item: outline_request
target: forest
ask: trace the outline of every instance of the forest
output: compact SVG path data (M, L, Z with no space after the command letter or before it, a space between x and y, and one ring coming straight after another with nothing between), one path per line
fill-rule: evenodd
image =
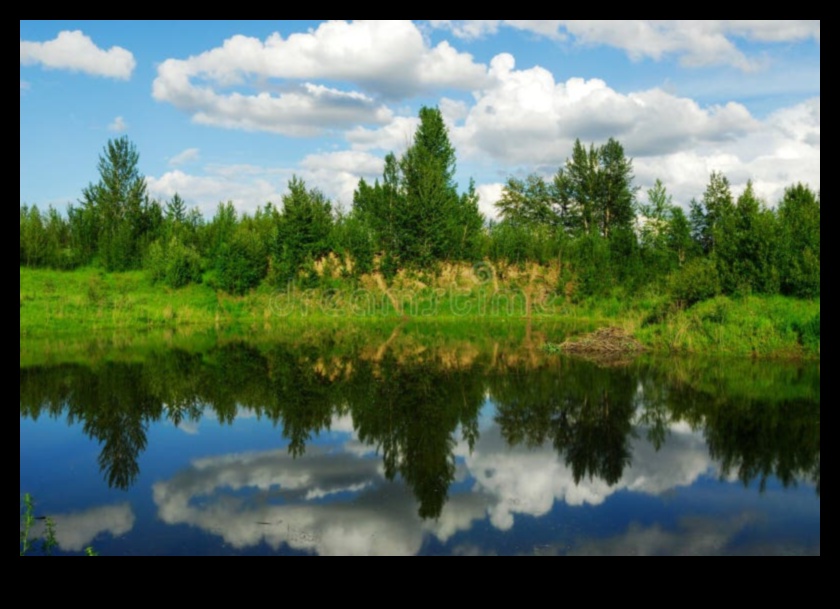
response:
M644 193L635 184L633 163L615 138L600 145L576 142L572 154L550 180L535 174L508 178L497 206L499 221L490 221L480 213L474 182L461 193L455 179L457 155L439 109L425 107L419 112L420 124L405 154L386 156L382 179L358 184L350 210L339 210L324 194L295 176L280 202L269 202L252 214L238 212L232 203L221 203L214 217L207 219L176 194L170 201L157 201L148 194L136 146L126 137L108 141L98 161L99 181L83 189L79 201L64 212L27 205L20 206L20 267L71 271L85 266L109 272L144 271L152 282L172 289L201 283L223 294L242 295L258 288L321 288L324 260L338 261L335 276L350 283L377 272L387 282L403 271L433 274L445 263L555 264L560 270L555 291L571 301L617 295L663 294L682 309L716 296L779 295L812 300L820 297L820 194L804 184L791 184L773 206L759 198L750 183L736 199L726 175L713 171L706 188L686 209L675 204L661 180Z

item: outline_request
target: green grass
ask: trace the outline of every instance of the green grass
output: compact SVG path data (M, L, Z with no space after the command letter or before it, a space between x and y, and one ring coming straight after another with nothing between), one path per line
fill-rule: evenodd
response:
M719 297L696 305L684 311L674 311L650 324L641 323L636 332L637 338L657 352L668 352L790 359L803 358L820 359L820 300L804 301L781 297L749 297L738 299Z
M683 311L672 308L664 296L624 297L620 295L573 304L554 296L529 310L523 292L501 285L501 291L491 293L489 285L450 290L423 287L415 290L361 290L351 282L336 281L329 289L290 293L263 288L241 298L220 294L202 284L175 290L153 284L143 272L108 274L92 269L67 272L20 269L20 319L21 365L29 361L59 360L90 359L91 354L185 346L227 339L311 341L320 336L388 335L398 324L410 323L413 331L469 340L485 335L508 336L514 331L524 335L528 325L547 342L562 342L570 328L581 334L605 326L619 326L655 353L685 353L768 358L820 358L820 302L777 297L715 298Z

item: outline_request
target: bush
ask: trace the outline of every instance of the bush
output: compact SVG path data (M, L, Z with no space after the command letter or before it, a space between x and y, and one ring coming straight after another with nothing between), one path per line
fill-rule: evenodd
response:
M156 283L163 283L172 288L180 288L194 282L199 282L201 277L201 260L199 254L192 248L181 243L177 238L173 237L168 243L164 244L159 240L155 241L149 248L146 259L146 267L150 275L151 280Z
M794 324L794 329L797 333L801 344L805 347L818 350L820 343L820 314L817 314L814 318L807 322Z
M230 242L222 245L216 258L216 287L228 293L235 295L243 295L252 289L256 288L267 275L268 269L268 257L262 244L246 232L241 231L234 234Z
M683 307L689 307L700 302L713 298L721 293L721 282L717 268L713 260L707 259L699 259L689 263L682 269L669 278L669 292L674 302Z

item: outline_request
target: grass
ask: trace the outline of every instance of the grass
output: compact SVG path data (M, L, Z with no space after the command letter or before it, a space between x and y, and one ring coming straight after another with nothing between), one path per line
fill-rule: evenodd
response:
M316 334L388 333L399 324L409 322L415 330L463 337L492 333L505 336L515 328L535 327L547 335L545 342L558 342L572 326L581 334L605 327L620 328L655 353L688 353L760 358L820 359L820 302L777 297L715 298L685 310L674 309L663 296L599 298L573 304L549 291L547 277L527 283L520 279L479 285L452 279L449 284L406 280L392 287L338 280L320 289L302 292L279 291L263 288L241 298L219 294L204 284L174 290L152 284L144 272L106 274L90 268L69 273L21 268L20 273L20 322L21 362L58 355L65 361L74 350L110 351L181 344L238 337L250 340L307 339Z
M804 301L781 297L748 297L737 299L719 297L698 304L688 310L671 312L662 319L654 318L652 323L641 322L635 333L639 340L657 352L707 354L759 358L797 359L802 358L820 359L820 301Z

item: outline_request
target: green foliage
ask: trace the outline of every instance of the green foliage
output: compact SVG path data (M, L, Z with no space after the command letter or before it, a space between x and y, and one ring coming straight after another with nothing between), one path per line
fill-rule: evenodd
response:
M39 518L35 516L35 503L33 497L28 493L23 496L23 503L20 516L20 556L51 556L58 545L56 534L55 522L51 517ZM36 537L34 531L39 520L44 522L44 532Z
M54 519L50 517L35 517L35 502L32 496L26 492L23 498L20 517L20 557L29 556L52 556L54 552L59 546L57 538L56 524ZM91 546L85 549L85 556L100 556ZM34 535L39 521L43 522L43 532L38 535Z
M778 210L780 232L779 243L779 270L782 294L803 298L818 298L820 294L820 198L806 186L798 184L787 189Z
M159 240L155 241L148 249L146 260L146 268L149 272L151 280L155 283L162 283L172 288L181 288L192 283L200 281L202 273L202 265L200 256L193 248L183 244L177 237L173 236L166 243Z
M820 352L820 312L816 316L807 321L796 321L791 325L798 335L802 345L812 351Z
M779 287L778 274L775 264L778 250L776 218L755 195L752 184L748 183L744 193L739 197L735 208L729 212L727 230L719 230L715 239L717 246L715 254L721 278L723 291L728 294L741 294L758 293L771 294L778 293Z
M512 224L525 226L556 225L558 220L557 214L554 208L556 201L555 192L538 174L530 174L524 181L513 177L509 178L503 189L501 198L495 205L501 217Z
M340 217L335 224L332 240L338 252L349 256L353 265L353 273L356 277L374 272L375 242L374 232L364 223L355 212L347 216Z
M437 262L447 260L470 260L478 254L484 220L478 209L478 200L473 183L465 194L459 196L454 178L456 163L455 151L449 139L448 130L439 109L424 107L419 112L420 123L409 148L399 160L391 154L386 159L382 183L377 182L372 187L362 180L354 196L354 210L362 221L368 224L374 232L379 250L392 256L400 266L427 268Z
M697 259L687 264L679 271L673 274L669 280L669 292L674 302L683 307L689 307L696 303L715 297L721 293L721 283L717 268L713 260L707 259Z
M546 264L553 260L557 260L562 250L563 236L546 226L530 226L506 220L490 227L487 249L487 256L493 261L504 261L517 264L523 264L530 261Z
M596 232L608 240L613 231L632 228L635 217L635 205L636 189L633 185L632 161L626 157L622 145L611 137L606 144L597 148L592 144L588 150L577 139L571 157L555 176L554 187L560 223L566 230L574 234Z
M268 271L268 254L265 247L255 236L252 232L245 230L237 230L230 239L222 244L216 256L214 281L216 287L230 294L237 295L243 295L258 286L266 276Z
M89 185L83 192L82 207L75 222L84 227L83 241L80 245L88 254L97 253L105 269L112 271L140 268L143 247L148 241L148 236L158 228L162 217L161 209L147 199L145 178L138 172L139 153L126 136L108 142L98 164L100 179L98 183Z
M275 279L278 283L285 283L294 279L305 264L323 257L331 251L331 238L334 222L331 203L318 189L308 189L303 180L293 176L288 185L288 193L283 196L283 207L278 219L278 228L273 248L273 257L277 272Z
M331 253L351 262L342 272L356 277L379 270L390 281L402 270L433 274L441 261L473 263L485 259L524 265L560 263L560 286L578 298L651 294L666 287L677 306L686 307L716 295L781 294L804 298L820 298L820 197L802 184L788 189L776 212L758 199L750 183L735 203L727 177L714 171L700 201L692 201L689 214L674 204L664 184L658 180L637 206L632 163L617 140L587 147L577 140L570 156L549 183L537 174L508 179L497 205L503 220L485 225L474 182L460 195L455 181L456 155L440 110L424 107L410 145L403 156L386 155L382 178L371 185L362 179L356 191L351 214L336 214L324 194L294 176L279 209L269 203L251 215L238 213L231 202L220 205L214 218L206 223L198 209L191 210L177 193L163 207L147 197L136 148L127 138L109 141L99 160L100 181L85 188L80 205L68 207L66 217L52 209L20 206L20 266L68 270L87 264L110 270L139 269L142 263L152 281L178 289L201 280L218 290L241 296L261 284L323 288L321 264ZM129 301L122 293L114 304L101 296L100 277L80 286L79 296L96 309Z

